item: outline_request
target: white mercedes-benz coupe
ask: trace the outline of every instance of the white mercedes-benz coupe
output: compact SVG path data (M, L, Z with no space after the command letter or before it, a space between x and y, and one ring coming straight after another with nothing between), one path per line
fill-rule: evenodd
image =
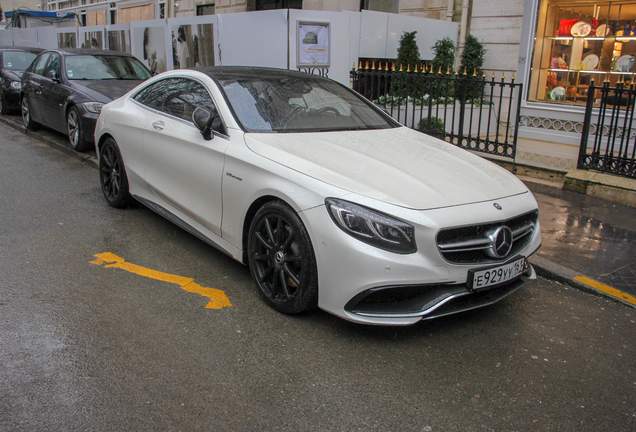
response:
M503 168L446 142L402 126L357 93L330 79L288 70L239 67L214 67L165 72L148 80L123 97L103 106L94 135L103 194L112 207L125 207L133 198L248 267L265 302L280 312L294 314L317 307L348 320L370 324L403 325L489 305L509 295L536 275L527 259L541 244L537 202L524 184Z

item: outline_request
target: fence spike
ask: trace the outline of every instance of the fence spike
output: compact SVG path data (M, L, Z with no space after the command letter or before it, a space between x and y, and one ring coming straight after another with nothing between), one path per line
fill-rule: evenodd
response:
M392 71L394 72L396 71L396 67L395 63L392 63Z
M465 76L467 76L467 69L465 66L463 74Z
M373 61L371 66L371 70L375 70L375 61Z
M410 64L407 64L407 72L411 72L410 68Z
M476 74L477 70L475 66L474 71L473 77L477 77L477 72Z
M484 71L482 77L484 80L486 77L486 71Z
M439 72L437 73L442 74L442 69L440 64L439 71Z
M403 66L401 63L400 66L399 72L403 72Z
M505 78L505 73L503 70L502 73L501 79L504 80Z
M449 67L448 65L446 74L449 75L450 73L450 65Z
M497 73L493 70L492 80L493 79L495 79L495 73Z
M515 78L515 72L513 72L512 79L514 82Z
M362 61L360 59L359 64L358 70L362 69L363 67Z

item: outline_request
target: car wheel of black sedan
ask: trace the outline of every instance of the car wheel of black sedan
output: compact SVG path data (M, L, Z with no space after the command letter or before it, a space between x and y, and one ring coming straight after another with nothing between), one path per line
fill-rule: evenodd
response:
M29 130L36 130L40 125L32 119L30 108L27 96L26 95L22 98L21 105L21 110L23 122L24 126Z
M127 206L132 202L132 198L129 192L129 185L120 151L116 143L112 138L108 138L101 147L100 151L99 164L100 182L103 194L109 205L116 208L121 208Z
M67 114L67 130L69 141L73 148L77 151L84 151L88 149L91 145L85 139L84 133L81 126L81 121L79 112L76 107L71 107Z
M287 204L277 201L273 201L262 206L254 217L250 228L248 241L249 264L252 275L265 302L275 309L283 313L294 314L316 308L318 299L317 267L311 240L300 218Z

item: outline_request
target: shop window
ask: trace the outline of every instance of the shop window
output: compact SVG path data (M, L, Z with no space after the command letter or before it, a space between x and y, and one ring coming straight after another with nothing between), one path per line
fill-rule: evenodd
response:
M584 104L590 96L596 100L598 95L589 95L588 88L592 80L597 86L608 80L612 86L620 82L630 84L635 81L634 59L636 55L636 2L614 2L594 3L579 1L542 0L538 14L528 100L565 104Z

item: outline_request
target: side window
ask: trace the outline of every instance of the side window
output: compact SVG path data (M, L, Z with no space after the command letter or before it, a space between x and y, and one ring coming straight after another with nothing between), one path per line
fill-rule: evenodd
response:
M55 71L57 77L60 77L60 57L58 54L54 53L53 55L52 53L50 60L47 65L42 74L44 76L48 78L49 76L50 71Z
M45 53L41 55L40 55L35 61L33 65L33 70L32 70L35 74L42 75L43 75L44 70L47 63L47 62L52 54L53 53Z
M134 96L134 100L144 105L157 110L162 110L165 97L168 93L168 90L172 81L170 78L165 80L159 81L147 87L136 95Z
M133 97L137 102L170 115L189 122L193 121L192 116L196 107L201 107L208 110L215 115L217 111L211 97L205 87L200 83L191 79L181 78L174 78L160 81L146 88ZM217 115L217 119L213 125L214 130L221 133L226 133L224 126L219 117Z

